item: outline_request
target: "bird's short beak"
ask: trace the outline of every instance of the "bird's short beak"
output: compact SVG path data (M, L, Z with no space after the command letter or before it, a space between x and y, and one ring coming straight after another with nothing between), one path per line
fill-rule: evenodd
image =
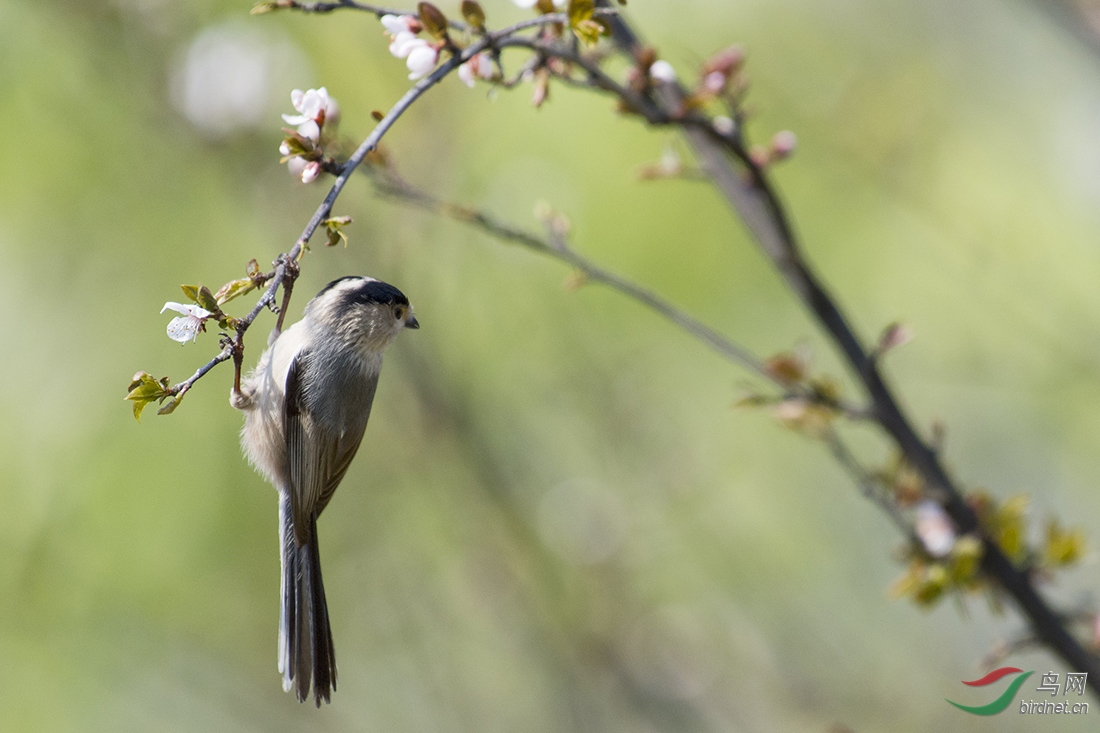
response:
M405 322L405 327L411 329L419 329L420 325L416 317L412 316Z

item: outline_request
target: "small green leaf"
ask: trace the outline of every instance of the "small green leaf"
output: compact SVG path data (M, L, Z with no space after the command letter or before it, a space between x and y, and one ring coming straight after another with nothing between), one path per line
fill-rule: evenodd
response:
M980 540L974 534L968 534L957 539L950 553L950 560L948 566L949 577L954 584L960 586L967 586L977 576L984 552L984 548Z
M341 243L346 247L348 243L348 237L342 232L342 227L352 222L352 218L348 216L342 216L340 217L334 217L324 220L323 224L326 226L328 239L326 245L331 247Z
M251 9L249 14L256 15L269 13L280 9L279 2L265 1L255 3Z
M1086 543L1083 531L1079 529L1069 530L1063 529L1057 519L1050 519L1046 527L1046 542L1043 552L1043 560L1048 566L1055 567L1070 565L1078 561L1084 554Z
M215 314L219 309L219 305L217 300L213 294L207 286L204 285L200 287L196 297L196 302L203 308Z
M601 35L606 35L605 27L596 20L591 19L581 21L573 26L573 32L581 42L590 47L596 45Z
M133 408L135 419L140 420L140 416L145 406L151 402L164 398L169 379L165 377L158 381L146 372L142 371L135 374L129 386L125 399L134 402Z
M152 400L142 400L140 401L135 401L133 405L133 413L136 420L140 422L141 414L145 407Z
M152 379L151 375L143 371L139 371L134 375L130 384L128 387L128 392L132 391L141 385L145 378Z
M1020 562L1026 557L1028 550L1026 539L1026 514L1028 503L1028 497L1020 495L1009 499L1001 504L995 512L992 521L991 534L1005 553L1016 562Z
M158 399L164 392L163 386L150 375L144 372L140 372L130 384L129 392L125 398L127 400L147 400Z
M315 149L311 140L301 135L295 131L287 129L285 132L289 133L284 140L288 150L289 154L281 158L281 162L300 156L309 156L313 154Z
M599 37L604 31L604 27L593 19L595 8L594 0L570 0L567 11L570 25L577 38L587 45L595 45Z
M419 2L417 7L420 21L426 31L434 37L440 40L444 39L447 34L448 22L444 14L435 6L428 2Z
M464 0L461 4L461 13L468 24L475 29L479 31L483 31L485 26L485 15L482 6L475 0Z
M214 296L218 305L222 305L249 292L257 287L255 281L251 278L243 278L230 281L222 286Z
M193 302L198 302L198 294L199 286L187 285L180 285L186 297Z
M181 402L183 398L183 394L178 394L161 407L157 412L158 415L164 415L171 414Z
M594 0L570 0L568 4L567 12L569 19L570 25L574 26L579 23L592 18L595 10L595 5Z
M949 580L947 570L941 565L937 563L927 567L924 576L913 590L913 599L918 605L928 607L934 605L941 597L947 588Z

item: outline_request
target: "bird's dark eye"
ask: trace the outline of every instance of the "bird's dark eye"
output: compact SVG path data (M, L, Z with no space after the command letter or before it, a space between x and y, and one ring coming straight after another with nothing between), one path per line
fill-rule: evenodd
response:
M398 321L404 320L405 312L404 307L399 306L394 309L394 315Z

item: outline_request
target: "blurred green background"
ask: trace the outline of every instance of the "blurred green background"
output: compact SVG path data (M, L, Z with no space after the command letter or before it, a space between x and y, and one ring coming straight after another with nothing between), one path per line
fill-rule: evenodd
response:
M173 416L133 420L124 387L137 369L182 380L218 349L211 333L183 347L166 339L160 307L186 282L217 286L289 248L328 187L300 185L276 161L291 88L326 85L343 107L342 134L360 140L409 84L371 16L248 15L249 1L0 2L0 99L8 163L0 167L0 284L9 312L0 322L0 731L761 731L1094 730L1099 713L1039 722L1008 711L992 721L965 716L942 700L987 701L958 683L984 672L978 662L993 644L1022 630L1016 616L994 617L978 598L962 613L949 602L928 613L887 597L898 537L819 446L757 413L731 409L748 377L642 308L596 286L568 291L566 268L449 222L373 199L366 180L353 181L335 209L354 218L347 250L318 247L306 257L292 315L330 278L364 272L397 284L412 298L423 327L391 348L364 447L320 527L340 675L335 701L320 712L283 693L275 667L278 579L275 493L240 458L228 367L208 375ZM947 425L947 460L963 482L1003 497L1028 492L1035 525L1054 514L1100 537L1100 59L1088 20L1096 5L982 0L634 2L629 16L686 78L714 50L739 41L748 50L754 137L795 130L800 150L775 172L808 250L867 337L899 318L918 334L887 366L917 420ZM403 175L435 191L537 229L533 207L544 200L571 216L578 250L649 286L763 356L808 342L821 369L841 373L831 352L712 190L699 182L637 182L637 167L683 145L673 135L615 115L610 99L558 87L542 110L531 109L529 88L493 96L450 79L420 102L385 140ZM1092 559L1048 590L1073 609L1092 600L1100 582ZM1067 671L1060 660L1034 650L1008 660L1025 669ZM492 25L527 17L508 1L484 1ZM884 446L855 430L864 458L881 462Z

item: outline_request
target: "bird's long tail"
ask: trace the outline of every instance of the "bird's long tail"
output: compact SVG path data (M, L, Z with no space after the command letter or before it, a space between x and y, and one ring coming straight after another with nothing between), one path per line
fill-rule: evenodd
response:
M329 702L331 693L336 689L337 674L334 650L321 572L315 516L310 517L309 540L300 546L296 543L289 493L280 491L280 539L282 564L280 625L279 630L279 670L283 675L284 691L294 689L299 703L307 699L312 681L316 704L319 708L322 701Z

